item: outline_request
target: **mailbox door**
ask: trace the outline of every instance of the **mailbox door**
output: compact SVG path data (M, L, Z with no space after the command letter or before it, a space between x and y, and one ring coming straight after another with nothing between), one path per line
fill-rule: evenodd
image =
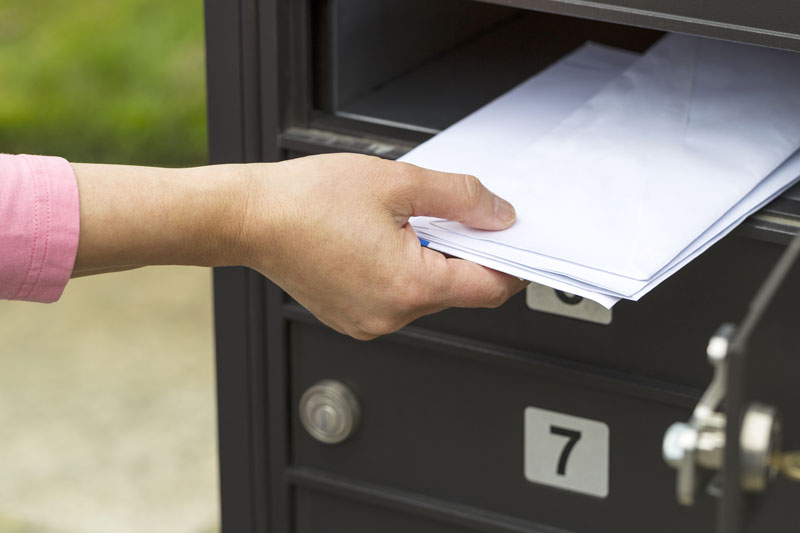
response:
M797 525L800 521L800 483L791 481L780 476L768 483L765 492L749 494L741 489L742 465L746 459L741 449L742 419L749 406L757 403L773 407L782 418L782 443L785 450L800 450L800 418L796 412L800 403L800 388L797 381L800 376L800 307L797 302L800 295L800 237L796 237L787 249L751 303L750 310L740 325L733 339L729 356L729 373L728 377L726 454L723 475L723 492L718 523L718 533L782 532L797 531Z

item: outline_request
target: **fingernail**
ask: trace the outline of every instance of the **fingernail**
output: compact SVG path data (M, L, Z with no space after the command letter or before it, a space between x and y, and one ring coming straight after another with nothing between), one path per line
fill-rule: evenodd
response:
M494 200L494 210L496 217L506 224L509 225L515 220L516 216L515 210L511 204L505 200L495 195Z

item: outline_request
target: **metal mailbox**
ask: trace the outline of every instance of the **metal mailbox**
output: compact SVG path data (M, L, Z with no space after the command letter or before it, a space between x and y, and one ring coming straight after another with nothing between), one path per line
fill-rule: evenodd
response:
M622 301L607 316L547 288L530 289L496 310L452 310L420 319L397 333L366 344L330 331L277 287L246 268L224 268L214 271L222 515L224 532L265 533L525 531L620 532L794 532L800 520L798 470L800 388L793 382L800 373L800 241L787 245L800 230L800 189L796 186L637 303ZM356 151L394 159L588 40L642 52L666 31L684 32L800 51L800 7L790 0L628 1L534 0L206 0L210 150L213 163L271 161L330 151Z

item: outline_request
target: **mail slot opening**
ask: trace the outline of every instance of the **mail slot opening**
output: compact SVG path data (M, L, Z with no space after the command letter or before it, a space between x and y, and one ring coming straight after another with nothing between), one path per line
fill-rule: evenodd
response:
M393 136L419 142L445 128L554 62L587 41L642 52L664 33L646 29L461 0L395 0L376 2L369 0L331 0L312 3L312 98L315 118L330 121L332 117L344 129L363 128L367 123Z

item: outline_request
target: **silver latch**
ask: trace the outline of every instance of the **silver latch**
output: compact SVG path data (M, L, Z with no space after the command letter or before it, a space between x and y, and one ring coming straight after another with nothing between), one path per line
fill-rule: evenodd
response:
M726 416L718 410L726 392L727 370L727 355L735 327L731 324L724 324L710 340L707 349L708 359L715 371L711 382L695 408L689 422L675 422L665 433L663 444L663 456L668 465L677 470L676 489L676 500L683 505L693 505L700 475L698 467L712 472L721 470L724 462ZM743 491L760 492L766 488L767 480L775 474L774 459L778 454L778 444L780 440L780 426L776 411L768 406L753 403L749 406L742 421L740 438L741 474L741 484Z

